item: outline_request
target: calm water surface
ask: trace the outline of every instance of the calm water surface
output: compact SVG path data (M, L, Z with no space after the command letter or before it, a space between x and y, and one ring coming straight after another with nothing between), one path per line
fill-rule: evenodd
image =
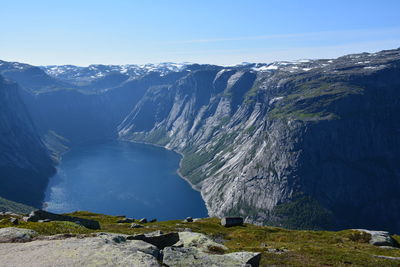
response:
M194 217L203 217L207 216L205 205L199 193L191 188L187 182L177 175L176 171L179 167L180 155L165 149L148 145L123 142L112 142L108 143L86 146L74 149L65 154L58 168L57 174L51 178L46 193L45 206L48 211L60 213L83 210L114 215L124 215L138 219L143 217L156 218L160 220L179 219L189 216Z

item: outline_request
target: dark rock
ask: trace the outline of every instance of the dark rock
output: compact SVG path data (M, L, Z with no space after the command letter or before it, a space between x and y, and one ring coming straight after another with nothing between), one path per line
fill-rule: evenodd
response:
M142 228L145 226L136 223L132 223L130 227L131 228Z
M18 218L15 218L13 217L8 220L13 224L16 225L20 224L19 223L19 222Z
M40 220L64 221L77 222L78 222L83 226L90 229L94 229L95 230L100 229L100 225L98 221L86 219L70 216L56 214L41 210L37 210L30 213L29 217L26 218L26 221L33 222L37 222Z
M123 218L125 219L118 220L117 223L133 223L134 221L134 219L130 218Z
M177 233L170 233L164 234L160 231L156 231L151 233L146 234L142 234L130 236L127 237L127 240L141 240L153 245L157 246L159 249L163 249L166 247L171 246L178 242L179 240L179 234Z
M223 217L225 218L221 219L221 225L225 226L226 227L238 226L242 226L244 221L242 217Z
M152 223L157 222L157 219L153 219L148 222Z
M143 218L138 221L141 223L147 223L147 219L145 218Z
M183 221L186 222L193 222L193 218L192 217L188 217Z

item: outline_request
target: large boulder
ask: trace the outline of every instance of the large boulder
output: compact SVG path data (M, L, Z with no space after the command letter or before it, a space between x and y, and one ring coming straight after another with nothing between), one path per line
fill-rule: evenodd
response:
M367 233L371 235L371 239L370 239L369 243L376 246L396 246L397 244L397 242L390 236L389 232L383 231L374 231L363 229L355 229L358 231Z
M198 249L203 252L207 252L224 251L228 249L225 246L214 241L205 235L200 233L190 232L179 232L179 236L180 244L181 245L186 248L193 247L197 248Z
M215 254L211 254L205 253L196 248L186 248L172 247L168 247L163 250L163 263L168 266L181 267L191 266L206 267L221 267L225 266L229 267L240 266L253 266L251 267L259 266L260 259L261 257L261 253L243 252L238 252L220 255Z
M221 225L225 226L226 227L238 226L242 226L244 221L242 217L225 217L221 219Z
M100 225L98 221L86 219L70 216L57 214L49 212L42 210L35 210L37 211L32 211L27 218L24 219L27 221L33 222L37 222L40 220L64 221L68 221L76 223L78 223L83 226L90 229L94 229L95 230L100 229Z
M162 249L168 246L172 246L173 245L179 241L179 237L178 233L169 233L165 234L160 231L151 232L151 233L128 236L127 239L130 240L141 240L150 244L154 245L160 249Z
M13 227L10 227L6 228L0 228L0 243L22 242L26 242L31 240L35 237L38 236L38 232L29 229L17 228Z
M0 257L2 266L39 266L43 267L58 266L160 266L157 260L160 251L154 246L139 240L126 240L125 236L121 235L105 234L101 234L95 237L77 238L75 237L57 240L38 240L21 244L0 244Z

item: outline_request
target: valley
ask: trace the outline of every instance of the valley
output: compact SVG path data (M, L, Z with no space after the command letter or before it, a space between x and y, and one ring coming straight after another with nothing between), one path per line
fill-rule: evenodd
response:
M210 216L242 216L250 223L288 227L296 229L323 229L372 228L400 232L399 163L400 131L400 49L349 55L333 59L309 60L263 64L245 64L229 67L193 64L132 67L97 65L86 67L64 66L37 67L19 63L0 61L0 74L14 83L4 81L1 86L2 100L9 104L11 88L19 95L13 106L19 114L27 114L17 126L7 125L9 107L2 114L2 134L8 141L2 142L2 157L0 166L7 169L2 178L0 196L37 207L42 203L49 178L63 153L85 145L119 140L154 144L173 150L183 155L179 172L201 193ZM36 186L28 188L31 192L18 191L28 182ZM22 175L20 179L11 179L23 171L36 174ZM6 129L21 127L19 134L14 134ZM35 125L26 127L28 119Z

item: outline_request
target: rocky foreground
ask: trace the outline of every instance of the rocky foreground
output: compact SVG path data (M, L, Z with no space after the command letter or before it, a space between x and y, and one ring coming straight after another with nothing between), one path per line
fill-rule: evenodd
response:
M361 229L347 230L338 232L320 231L295 231L278 228L243 224L239 218L224 218L220 220L215 218L191 219L160 222L145 219L137 220L123 216L111 216L86 212L78 212L60 215L36 210L29 215L6 212L0 213L0 266L271 266L343 266L347 265L358 266L398 266L400 262L399 236L382 231L372 231Z

